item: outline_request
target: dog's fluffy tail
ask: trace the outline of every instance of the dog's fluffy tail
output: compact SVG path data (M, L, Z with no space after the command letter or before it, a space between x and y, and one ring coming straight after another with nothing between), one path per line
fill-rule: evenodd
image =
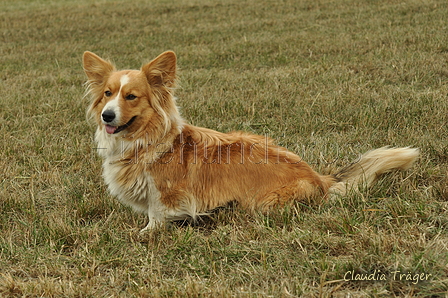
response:
M408 170L414 163L420 154L419 149L407 147L405 148L397 148L383 147L368 152L363 155L355 162L347 166L333 176L336 180L336 183L331 186L329 190L330 194L335 194L344 195L351 190L357 190L361 187L370 187L379 175L395 170Z

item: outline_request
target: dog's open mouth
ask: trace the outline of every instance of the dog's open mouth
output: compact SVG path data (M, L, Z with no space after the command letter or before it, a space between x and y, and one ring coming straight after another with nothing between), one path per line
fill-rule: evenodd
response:
M115 134L129 127L133 122L136 118L138 116L134 116L125 124L117 127L109 125L106 125L105 128L107 133L110 134Z

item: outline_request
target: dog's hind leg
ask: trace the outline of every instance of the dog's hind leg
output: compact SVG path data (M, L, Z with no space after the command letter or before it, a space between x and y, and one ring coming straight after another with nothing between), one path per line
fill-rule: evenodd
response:
M254 207L263 210L267 211L273 207L282 206L289 204L295 201L301 201L307 204L318 204L326 197L326 193L327 189L323 189L321 185L316 185L305 180L300 180L279 188L275 190L270 192L258 200L254 200Z

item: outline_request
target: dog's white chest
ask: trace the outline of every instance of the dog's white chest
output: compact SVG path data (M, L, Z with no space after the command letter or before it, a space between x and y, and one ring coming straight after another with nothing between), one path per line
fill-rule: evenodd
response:
M149 208L153 208L160 204L160 193L157 188L151 175L147 172L143 172L135 178L122 177L124 176L123 166L132 167L132 165L124 165L119 162L114 163L106 159L103 164L103 177L105 182L108 186L110 193L124 203L131 206L137 211L147 213ZM129 181L128 179L133 179L133 181Z
M157 188L152 177L148 171L140 170L141 174L137 175L127 175L127 173L138 171L139 165L126 162L122 160L124 153L132 147L132 143L118 138L108 136L103 130L98 129L95 136L98 146L98 153L104 158L103 165L103 178L111 194L124 203L131 206L137 211L147 213L149 208L153 208L160 204L160 193ZM159 207L155 209L161 209Z

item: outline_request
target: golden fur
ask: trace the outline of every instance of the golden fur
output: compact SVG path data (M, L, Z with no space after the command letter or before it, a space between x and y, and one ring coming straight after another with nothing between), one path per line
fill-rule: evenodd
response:
M148 214L149 222L145 229L151 228L167 220L196 216L232 201L237 201L243 208L267 210L274 206L281 206L296 199L309 203L318 202L332 193L344 194L347 189L356 188L361 184L370 185L379 174L395 169L408 169L420 154L416 148L382 148L369 152L358 161L334 175L320 175L298 156L274 144L270 138L239 132L223 133L190 125L183 120L178 111L173 94L176 80L176 55L170 51L162 54L139 70L127 70L117 71L113 65L90 52L84 52L83 64L88 80L88 91L93 99L87 113L97 123L96 139L100 156L104 157L103 176L111 193L136 210ZM105 119L107 112L115 118L108 123Z

